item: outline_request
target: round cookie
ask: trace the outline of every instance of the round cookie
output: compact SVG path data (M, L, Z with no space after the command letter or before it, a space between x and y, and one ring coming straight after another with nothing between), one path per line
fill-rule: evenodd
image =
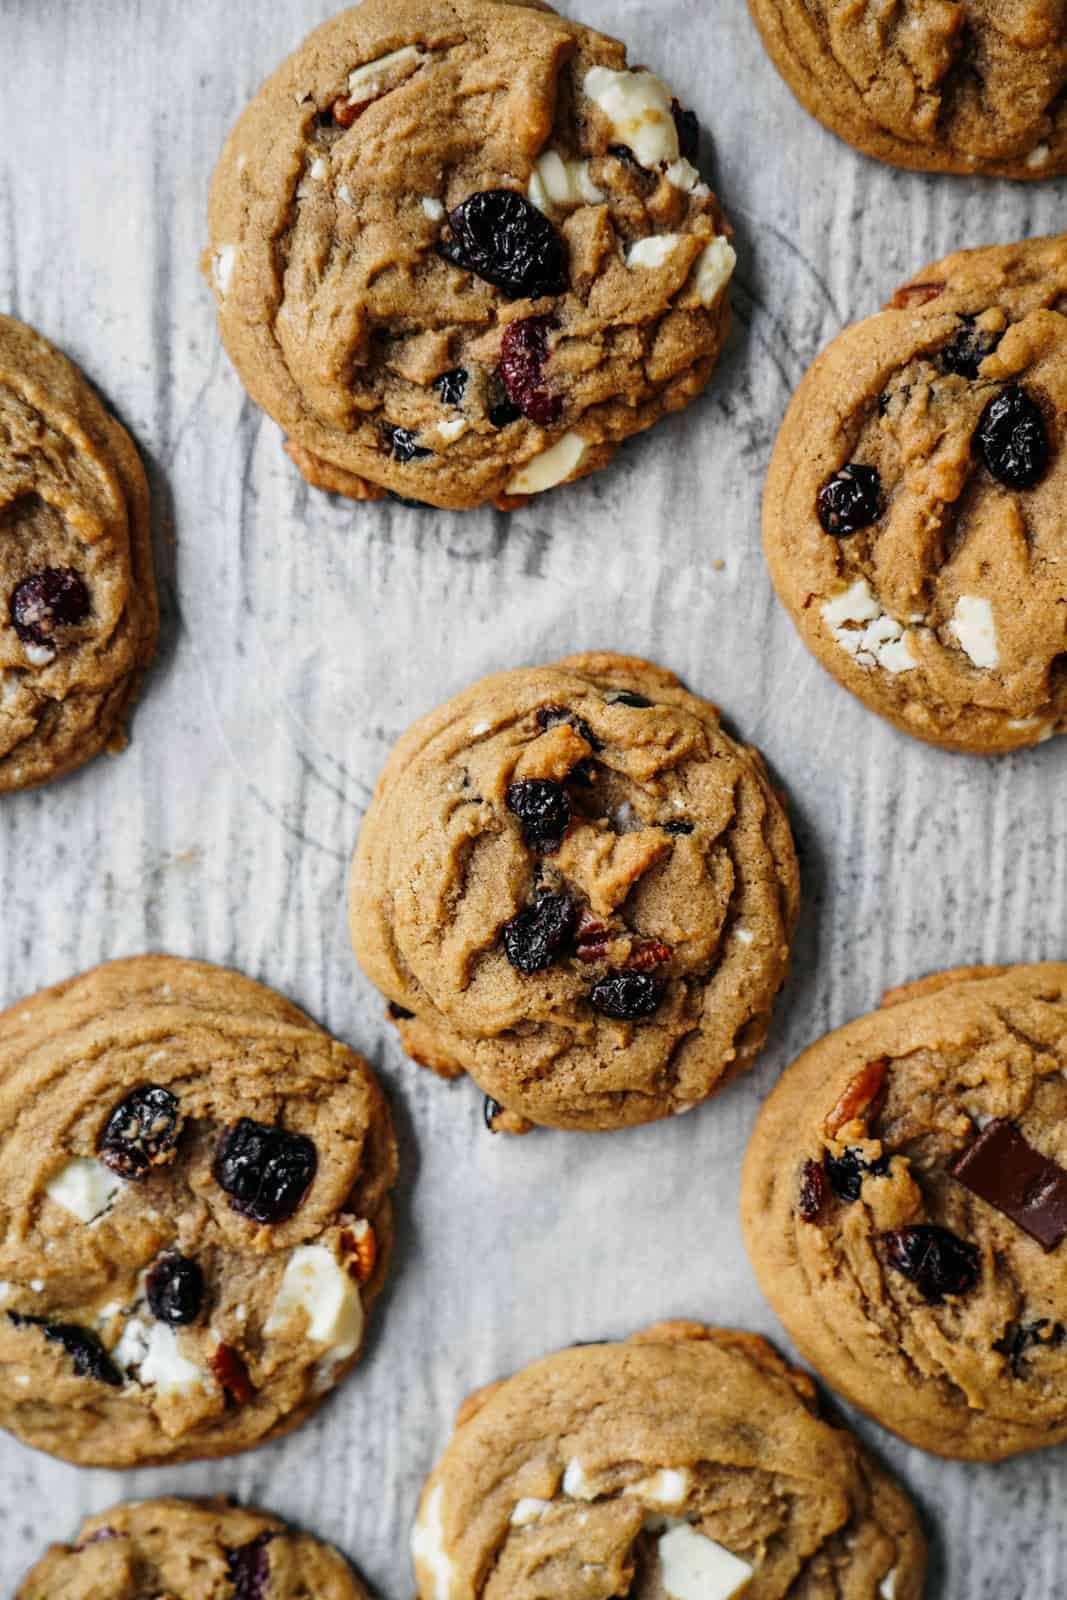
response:
M840 0L750 0L750 9L776 67L803 106L832 132L865 154L899 166L921 170L1035 179L1067 172L1067 16L1060 0L899 0L888 6L880 0L842 4Z
M956 254L920 271L881 313L847 329L814 361L792 400L776 444L766 484L763 519L765 548L774 584L808 647L834 676L869 706L907 732L951 750L993 753L1032 745L1067 729L1067 609L1064 605L1067 508L1067 235Z
M15 1005L0 1018L0 1423L26 1443L78 1464L122 1467L232 1454L286 1431L304 1419L359 1358L367 1312L382 1287L393 1233L389 1192L395 1176L395 1144L385 1100L365 1063L275 992L225 969L164 956L112 962Z
M763 1291L800 1350L845 1397L912 1443L941 1455L991 1461L1067 1439L1067 1242L1067 1122L1067 964L1045 965L947 972L887 995L883 1008L819 1040L787 1070L762 1108L745 1162L742 1209L747 1246Z
M687 692L672 674L641 660L606 654L577 655L551 666L507 672L483 680L417 722L397 744L383 772L359 838L350 881L350 929L356 955L368 976L385 993L408 1054L447 1077L466 1071L491 1098L487 1119L508 1131L524 1131L530 1122L571 1129L612 1129L687 1111L749 1066L765 1038L774 996L784 980L797 909L798 872L789 825L757 751L738 745L721 730L717 708Z
M419 1600L606 1600L615 1597L776 1600L801 1594L814 1600L919 1600L926 1553L915 1510L899 1488L869 1458L851 1434L820 1419L810 1378L786 1366L765 1341L751 1334L667 1322L623 1343L576 1347L550 1356L470 1398L423 1493L413 1541Z
M238 1600L281 1600L369 1600L368 1593L338 1551L260 1511L240 1508L221 1500L201 1502L166 1498L122 1504L86 1520L72 1545L53 1545L16 1591L15 1600L149 1600L165 1594L169 1600L212 1600L224 1594Z
M223 341L251 397L288 433L290 454L313 485L364 500L386 493L459 510L491 502L502 508L604 466L620 442L689 403L707 383L729 327L727 288L736 259L718 202L696 169L698 126L653 73L628 68L624 45L536 5L506 0L367 0L318 28L263 86L230 134L213 179L205 266L215 291Z
M79 371L39 334L12 318L0 315L0 792L32 787L75 769L105 748L122 748L123 722L155 646L158 622L151 550L148 489L141 461L125 429L108 413Z

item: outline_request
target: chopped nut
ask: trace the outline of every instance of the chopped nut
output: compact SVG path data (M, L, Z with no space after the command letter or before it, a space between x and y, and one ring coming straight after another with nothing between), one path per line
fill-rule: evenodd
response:
M944 291L945 283L917 283L903 286L897 290L891 303L891 309L906 309L925 304L940 296Z
M882 1058L866 1065L855 1074L825 1121L824 1128L828 1137L833 1137L847 1124L855 1119L874 1120L881 1108L886 1090L885 1082L890 1063L888 1058Z
M211 1359L210 1366L216 1378L229 1397L238 1405L246 1404L251 1398L254 1392L245 1362L232 1346L220 1343Z
M646 972L664 964L671 959L672 953L670 947L660 940L652 939L636 944L626 964L628 970Z
M345 1229L340 1236L341 1248L348 1260L348 1271L358 1284L363 1285L369 1282L374 1272L378 1257L377 1239L372 1224L361 1218L351 1229Z

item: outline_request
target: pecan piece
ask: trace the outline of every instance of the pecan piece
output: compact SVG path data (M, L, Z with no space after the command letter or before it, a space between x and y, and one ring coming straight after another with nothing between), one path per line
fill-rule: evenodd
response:
M636 944L626 964L628 970L642 972L646 972L664 964L671 959L672 951L663 941L656 939L649 939Z
M875 1120L882 1108L887 1091L886 1079L890 1063L888 1058L880 1058L864 1066L852 1078L824 1123L826 1136L833 1138L847 1123L859 1118L869 1122Z
M940 296L944 291L945 283L919 283L906 285L897 290L891 303L891 309L908 309L926 304Z
M373 1275L378 1257L377 1238L372 1225L364 1219L359 1219L351 1229L346 1229L341 1233L340 1242L345 1256L351 1258L348 1263L348 1272L360 1286L365 1285Z
M254 1392L246 1365L239 1353L230 1345L220 1343L211 1359L211 1370L229 1398L237 1405L245 1404L251 1399Z

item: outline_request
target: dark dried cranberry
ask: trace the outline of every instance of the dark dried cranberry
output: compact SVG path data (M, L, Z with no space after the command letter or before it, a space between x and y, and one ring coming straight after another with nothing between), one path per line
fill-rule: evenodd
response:
M653 707L654 702L635 692L623 691L610 696L607 703L613 705L621 705L636 709L647 709Z
M548 359L550 332L558 326L554 318L543 316L517 320L506 324L502 337L500 370L505 388L510 399L528 419L543 427L548 427L558 421L562 413L562 399L551 393L544 375L544 368Z
M82 578L72 569L48 568L24 578L13 590L10 602L10 616L18 636L24 643L42 645L49 642L58 626L80 624L88 617L91 606L89 592Z
M203 1274L197 1262L176 1252L161 1255L148 1274L146 1281L146 1295L149 1308L157 1320L175 1326L190 1325L199 1315L202 1307L204 1288Z
M441 254L452 263L471 272L502 290L509 299L537 298L564 294L568 286L566 260L562 241L554 225L525 196L514 190L496 189L473 194L450 214L452 240L439 246Z
M262 1600L270 1577L270 1565L267 1547L275 1535L269 1531L261 1534L245 1545L226 1552L228 1576L234 1588L233 1600Z
M458 407L462 402L469 376L466 368L456 368L442 374L434 380L432 386L444 404Z
M802 1175L798 1204L799 1213L803 1220L810 1223L817 1222L828 1199L827 1177L823 1165L810 1159L805 1162Z
M14 1325L39 1327L47 1340L60 1344L71 1357L75 1371L80 1376L90 1378L113 1387L122 1387L124 1379L96 1335L87 1329L73 1324L47 1322L45 1318L26 1316L10 1311L9 1318Z
M874 523L882 513L880 476L871 466L853 464L845 467L824 484L818 495L818 515L824 531L833 537L844 537Z
M519 407L507 400L491 407L488 413L488 420L495 429L503 429L520 420L522 413Z
M672 111L678 135L681 156L692 163L696 163L699 152L700 123L696 114L690 109L683 108L678 100L674 99L672 103Z
M432 452L428 449L417 444L418 435L410 429L382 424L382 434L393 457L398 463L405 464L413 460L428 457Z
M1008 1324L1002 1338L994 1342L992 1349L1007 1358L1013 1374L1017 1377L1022 1376L1026 1369L1028 1352L1037 1347L1058 1348L1067 1336L1067 1330L1061 1322L1052 1323L1050 1319L1044 1318L1028 1324L1013 1322Z
M972 380L977 378L981 364L997 347L1003 335L977 329L975 315L961 313L958 319L961 325L953 341L939 352L936 358L937 364L943 373Z
M980 1255L975 1247L942 1227L934 1225L913 1225L883 1235L888 1264L915 1284L924 1298L931 1304L938 1304L946 1295L963 1295L975 1287L980 1273Z
M491 1133L496 1133L495 1122L496 1118L501 1115L504 1110L502 1104L491 1097L486 1096L483 1103L483 1119L487 1130Z
M882 1176L887 1173L889 1164L887 1156L883 1156L873 1161L866 1161L859 1150L848 1148L839 1158L828 1154L824 1157L826 1173L832 1190L839 1199L850 1204L860 1200L863 1180L866 1175Z
M535 848L552 850L558 847L571 820L571 806L569 798L561 785L550 780L532 779L518 782L509 786L506 793L507 808L521 821L526 842Z
M585 721L566 706L558 705L540 707L536 715L537 725L544 731L563 722L569 723L594 751L601 748L600 742Z
M627 971L610 975L599 980L589 992L590 1002L596 1010L615 1020L635 1020L649 1016L657 1009L663 998L664 985L647 974Z
M413 1018L415 1013L390 1001L387 1008L389 1017L394 1021L409 1020Z
M1035 401L1021 387L1011 386L992 399L983 410L976 434L978 445L988 470L1000 482L1011 488L1024 489L1033 487L1043 476L1048 464L1050 451L1043 416Z
M694 831L694 824L686 821L672 821L662 825L664 831L669 834L681 836L686 835L691 835Z
M144 1178L152 1167L164 1163L176 1146L181 1132L179 1102L175 1095L161 1086L149 1084L132 1091L112 1112L98 1142L98 1154L105 1165L125 1179L136 1181Z
M577 924L577 907L568 896L560 894L542 894L504 927L502 937L507 958L511 965L528 976L546 970L572 938Z
M230 1196L232 1208L260 1223L276 1223L292 1216L301 1203L314 1178L317 1165L317 1153L314 1143L306 1136L241 1118L220 1140L213 1168L215 1179Z

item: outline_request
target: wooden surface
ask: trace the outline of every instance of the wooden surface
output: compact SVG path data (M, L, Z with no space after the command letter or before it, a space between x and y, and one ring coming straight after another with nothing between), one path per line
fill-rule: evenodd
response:
M355 1557L384 1600L409 1600L408 1531L419 1487L466 1391L548 1349L678 1313L778 1333L747 1268L734 1215L739 1162L757 1102L786 1062L817 1034L872 1006L883 988L943 965L1062 956L1067 874L1067 740L994 763L937 754L890 731L829 682L804 651L773 597L758 547L759 490L788 392L820 345L845 321L875 309L903 276L950 249L1063 227L1065 182L1025 188L894 173L858 158L803 116L763 56L742 0L584 0L584 19L629 38L633 55L664 73L714 133L713 173L740 240L736 328L713 390L691 413L632 446L608 473L508 516L349 506L306 491L281 451L278 431L247 402L221 350L198 269L208 176L225 133L251 90L326 12L326 0L0 0L0 307L37 325L85 366L133 431L151 465L165 622L163 644L126 752L42 793L5 799L0 827L3 1001L115 954L161 948L233 964L285 991L379 1066L394 1099L404 1152L399 1252L366 1364L308 1427L277 1445L231 1461L122 1475L79 1471L0 1440L0 1594L48 1539L70 1534L81 1514L131 1494L235 1492L304 1523ZM726 708L730 725L761 744L788 791L803 858L806 898L795 967L768 1049L751 1077L690 1118L615 1138L541 1134L513 1144L483 1133L480 1098L468 1084L449 1089L406 1065L348 951L342 900L346 860L377 770L405 723L448 693L491 669L601 645L655 656ZM987 1469L943 1465L862 1426L920 1500L931 1524L936 1600L1052 1600L1067 1590L1064 1451Z

